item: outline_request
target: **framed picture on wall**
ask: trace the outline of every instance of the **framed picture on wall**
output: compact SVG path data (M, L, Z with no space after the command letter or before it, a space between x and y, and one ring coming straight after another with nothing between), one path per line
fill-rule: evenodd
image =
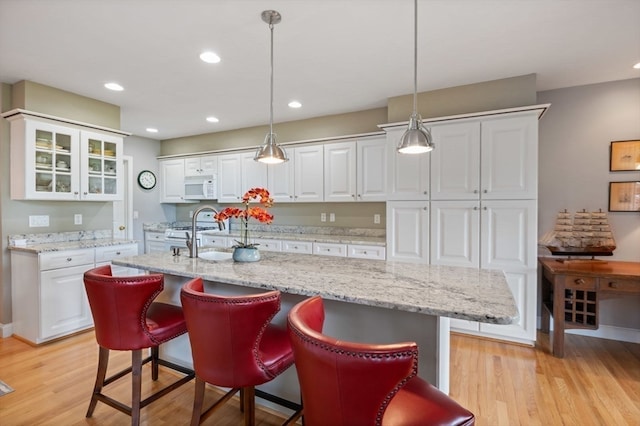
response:
M640 212L640 181L627 181L623 182L609 182L609 211L614 212Z
M625 141L612 141L610 147L610 171L636 171L640 170L640 140L627 140Z

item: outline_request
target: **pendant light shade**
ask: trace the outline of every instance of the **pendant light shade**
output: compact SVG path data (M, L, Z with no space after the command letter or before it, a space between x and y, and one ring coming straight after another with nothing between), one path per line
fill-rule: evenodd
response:
M261 17L269 26L271 36L270 47L270 67L271 71L270 78L270 130L265 137L264 142L257 150L254 159L256 161L268 164L276 164L284 162L288 160L285 150L278 145L276 139L276 135L273 131L273 26L281 21L281 16L277 11L271 10L262 11Z
M413 105L413 111L408 123L408 127L400 139L397 149L398 153L409 154L416 154L429 152L434 149L431 133L422 124L422 119L420 115L417 111L417 14L417 0L414 0L414 82Z

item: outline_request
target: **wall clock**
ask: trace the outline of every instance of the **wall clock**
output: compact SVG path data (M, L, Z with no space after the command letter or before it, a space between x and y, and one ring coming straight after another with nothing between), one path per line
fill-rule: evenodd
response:
M144 170L139 173L137 180L140 187L144 189L149 190L155 187L157 181L154 173L148 170Z

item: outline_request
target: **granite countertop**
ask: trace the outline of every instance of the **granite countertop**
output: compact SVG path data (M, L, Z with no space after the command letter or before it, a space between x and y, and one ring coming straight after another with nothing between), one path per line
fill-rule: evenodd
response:
M122 245L136 243L138 242L134 240L106 238L99 238L97 239L90 239L69 241L65 241L42 243L35 243L24 245L9 245L8 249L13 250L37 253L71 250Z
M169 253L158 253L119 258L112 260L113 264L188 278L201 277L205 280L271 290L276 289L286 293L311 296L320 294L324 298L366 305L497 324L511 324L518 316L516 305L502 272L459 267L437 266L397 262L273 252L261 252L261 261L253 263L236 263L231 260L219 261L209 261L181 256L173 256Z
M281 240L306 241L321 243L352 244L386 246L386 241L385 237L353 235L316 234L306 233L267 232L263 231L254 231L250 233L250 238L255 238ZM232 231L227 234L216 232L209 233L210 235L227 236L238 239L240 237L240 233L236 231ZM209 234L206 230L203 234Z

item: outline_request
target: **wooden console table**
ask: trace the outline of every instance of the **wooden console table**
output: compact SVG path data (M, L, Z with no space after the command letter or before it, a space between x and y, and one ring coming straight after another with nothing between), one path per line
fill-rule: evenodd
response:
M631 294L640 294L640 263L636 262L607 261L600 263L561 262L555 258L538 258L543 270L542 279L542 314L541 331L549 333L550 316L553 316L554 329L551 341L553 355L560 358L564 357L564 330L569 329L597 329L599 325L599 301L604 298L621 297Z

